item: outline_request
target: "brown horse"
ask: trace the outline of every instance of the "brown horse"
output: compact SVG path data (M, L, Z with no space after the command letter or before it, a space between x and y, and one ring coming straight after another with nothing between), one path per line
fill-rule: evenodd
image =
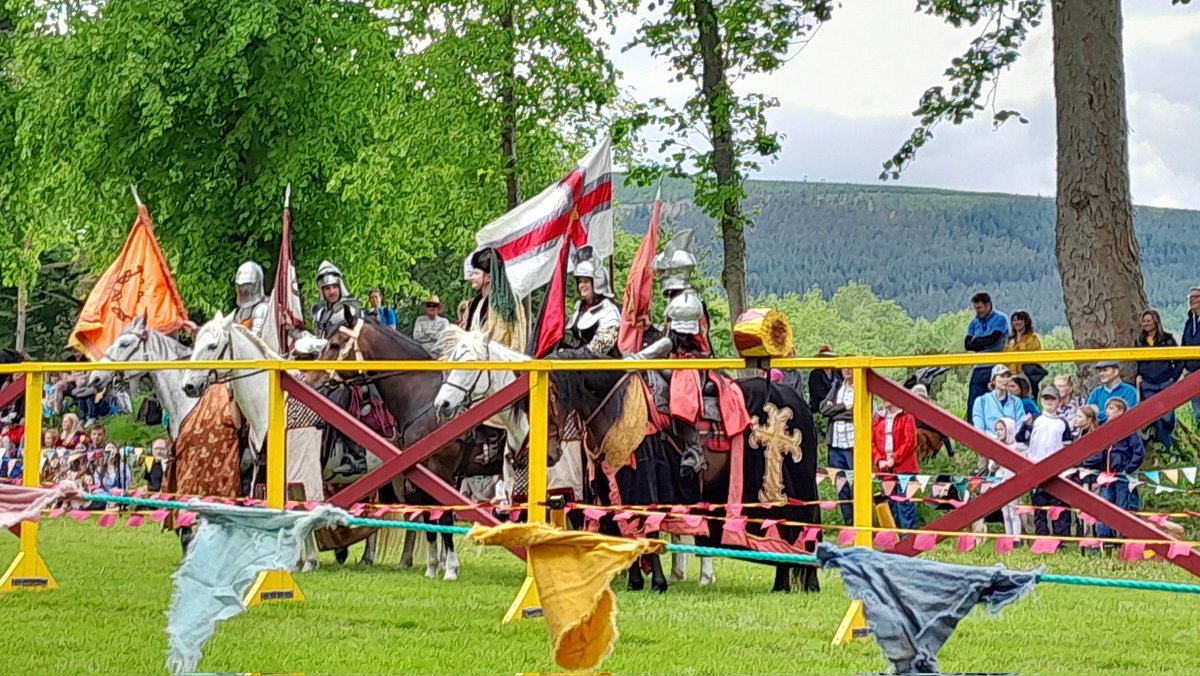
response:
M345 370L307 373L303 380L312 387L353 385L371 382L377 387L384 404L396 422L396 435L392 442L402 448L426 436L438 426L438 420L432 404L442 384L442 374L437 371L403 371L371 372L359 371L348 364ZM370 318L358 318L347 315L344 322L330 338L317 359L330 361L433 360L432 356L416 341ZM456 477L468 468L470 457L468 446L457 441L448 444L422 461L422 465L449 484L454 485ZM426 572L427 577L435 577L439 566L444 567L446 580L457 579L459 565L451 534L444 533L442 542L445 561L438 560L435 533L427 533L427 540L430 544ZM410 497L419 504L431 504L434 498L416 488L406 496L404 479L398 476L391 484L397 496ZM439 522L450 525L453 521L453 514L445 513Z

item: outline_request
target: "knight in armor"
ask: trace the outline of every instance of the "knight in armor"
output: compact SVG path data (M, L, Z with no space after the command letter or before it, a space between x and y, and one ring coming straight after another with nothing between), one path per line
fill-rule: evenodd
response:
M583 347L595 355L619 358L620 354L616 347L621 320L621 311L612 299L611 286L607 272L591 246L583 246L575 255L574 275L579 298L565 326L570 335L566 341L571 347Z
M238 268L235 278L237 307L234 312L234 320L251 330L257 337L262 338L269 311L269 303L264 291L264 273L262 267L253 261L247 261Z
M349 309L352 317L362 317L361 302L351 296L344 282L341 271L329 261L324 261L318 269L316 282L322 299L311 308L314 331L319 338L328 340L345 321L345 310Z

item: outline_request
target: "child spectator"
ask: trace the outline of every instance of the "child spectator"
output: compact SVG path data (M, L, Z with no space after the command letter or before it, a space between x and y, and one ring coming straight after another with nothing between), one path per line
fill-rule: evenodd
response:
M873 462L880 473L916 475L920 471L915 450L916 438L916 418L890 402L885 402L883 411L876 414L872 427ZM913 529L917 527L916 505L905 498L905 501L888 500L898 528ZM908 497L898 479L892 495Z
M1046 385L1041 392L1042 413L1030 423L1025 424L1017 436L1017 440L1027 445L1026 455L1032 462L1039 462L1051 456L1073 441L1072 429L1057 413L1059 405L1059 392L1054 385ZM1050 535L1047 519L1048 508L1058 506L1065 507L1065 503L1040 487L1031 490L1031 502L1037 509L1034 515L1036 535ZM1063 513L1053 520L1053 534L1060 536L1070 536L1070 513L1063 509Z
M104 449L104 465L97 478L100 486L104 491L109 492L129 489L131 482L131 470L123 460L123 454L113 442L108 442Z
M1022 373L1016 373L1011 377L1009 387L1010 393L1016 396L1020 399L1025 414L1022 420L1022 424L1028 424L1031 420L1041 412L1033 398L1032 389L1032 385L1028 377Z
M1099 422L1097 410L1094 405L1084 404L1076 410L1073 422L1073 433L1076 440L1098 428Z
M1082 466L1089 469L1094 469L1117 476L1115 481L1099 487L1100 497L1123 509L1135 511L1141 507L1140 498L1135 490L1129 487L1129 475L1136 473L1140 468L1145 456L1145 448L1139 432L1136 431L1106 449L1098 452L1084 460ZM1125 401L1119 397L1111 397L1106 404L1108 420L1114 419L1125 413L1128 407ZM1104 524L1097 523L1096 530L1097 536L1102 538L1121 537L1112 528Z
M1015 421L1009 418L1002 418L995 422L994 431L996 439L1016 451L1021 452L1017 445L1017 438L1016 433L1017 425ZM1001 508L1002 517L1006 534L1013 536L1020 536L1023 530L1020 516L1017 511L1017 501L1013 500ZM994 461L989 461L989 473L998 479L998 483L1014 476L1014 472ZM981 490L981 494L986 492L986 488Z

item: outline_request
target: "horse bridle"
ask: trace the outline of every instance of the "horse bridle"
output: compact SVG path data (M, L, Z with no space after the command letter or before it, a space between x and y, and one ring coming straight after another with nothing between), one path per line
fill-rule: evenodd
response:
M471 382L469 386L463 386L453 382L447 377L443 379L443 386L447 386L455 390L462 392L464 396L464 407L468 408L481 401L486 398L486 394L478 397L474 396L479 384L480 380L486 372L487 378L486 388L483 392L491 392L492 388L492 371L475 369L475 378ZM490 345L484 344L484 353L485 361L490 361Z

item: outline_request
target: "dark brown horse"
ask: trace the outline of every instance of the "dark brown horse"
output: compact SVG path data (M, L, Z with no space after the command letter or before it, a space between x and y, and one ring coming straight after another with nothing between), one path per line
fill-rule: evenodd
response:
M372 382L378 389L383 402L396 422L396 433L393 443L402 448L424 437L437 427L438 420L432 405L443 379L440 371L401 371L373 372L359 371L348 363L345 370L334 372L308 372L304 381L315 388L329 384L350 385ZM416 341L375 320L347 316L344 323L329 339L318 359L331 361L432 360L432 356ZM468 469L471 454L465 444L452 442L426 458L421 464L452 486L457 476ZM430 544L426 576L435 577L439 566L444 567L446 580L457 579L458 561L451 534L444 533L442 541L445 561L438 560L435 533L427 533L427 540ZM431 504L435 500L423 491L415 488L406 495L404 478L398 476L392 483L395 494L422 504ZM453 514L446 512L438 522L450 525L453 521Z
M681 434L676 430L645 437L634 451L634 462L618 468L596 469L594 481L589 482L593 500L608 505L616 498L624 504L726 504L730 479L730 453L704 449L706 464L701 476L689 475L686 479L680 469ZM557 446L561 431L585 423L582 432L593 451L598 450L611 430L621 425L626 388L641 384L619 371L553 371L551 377L553 402L550 426L551 447ZM780 410L791 409L792 417L787 423L787 432L801 434L801 456L798 461L789 456L782 460L782 478L785 497L808 502L817 500L816 478L817 450L815 429L810 408L794 390L761 378L745 378L736 381L745 398L748 412L762 421L768 420L764 409L768 403ZM775 519L819 524L820 514L816 504L749 507L760 502L758 492L768 465L763 451L751 447L748 430L743 455L742 515L751 520L746 529L751 536L762 534L754 519ZM774 591L791 591L792 574L799 574L804 591L819 591L815 567L780 564L776 566ZM724 519L708 519L708 534L697 536L697 545L720 546ZM650 557L651 585L654 590L665 590L667 582L657 557ZM552 354L549 358L590 359L586 351L570 350ZM639 565L630 569L630 588L641 589L644 583ZM799 535L798 528L778 526L779 535L790 542ZM711 561L702 560L702 583L712 580ZM601 520L601 529L613 533L617 528L609 516ZM725 517L725 509L713 509L711 516Z

